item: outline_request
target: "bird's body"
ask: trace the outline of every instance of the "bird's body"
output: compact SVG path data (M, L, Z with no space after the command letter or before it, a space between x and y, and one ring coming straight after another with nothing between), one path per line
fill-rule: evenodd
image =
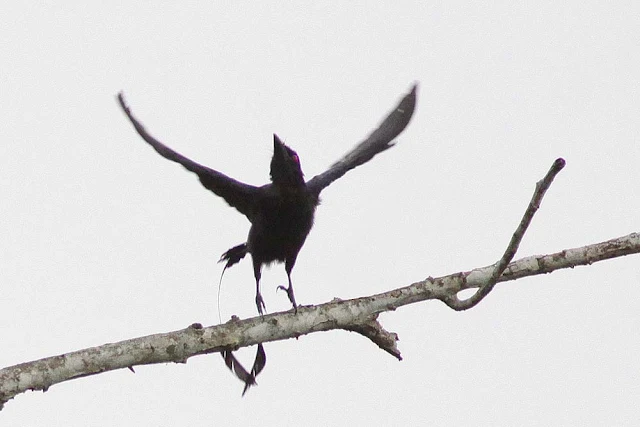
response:
M239 182L219 172L199 164L177 153L151 136L130 112L121 94L118 98L123 109L141 137L165 158L181 164L187 169L197 174L202 184L247 217L252 224L246 242L230 249L223 254L220 261L226 261L225 269L240 261L247 253L251 254L256 284L256 306L261 315L265 307L259 288L262 265L278 262L284 262L289 284L278 288L285 290L295 310L297 306L291 282L291 273L299 253L313 225L315 212L321 191L327 186L350 170L366 162L379 153L391 147L393 139L406 127L414 111L416 99L416 85L411 90L375 131L326 171L305 182L298 155L288 147L274 134L274 152L271 162L271 183L258 187Z
M290 259L294 263L296 257L313 225L315 212L318 202L318 198L310 195L305 186L294 190L284 191L274 186L270 186L258 203L256 214L251 221L251 226L247 240L248 251L253 256L261 259L261 263L269 263L275 261L285 262Z
M254 207L248 217L251 223L246 243L236 246L223 254L220 261L226 261L225 269L235 264L247 253L251 253L256 284L256 305L261 315L265 306L260 293L259 286L262 265L278 262L284 262L289 282L288 287L278 287L286 291L294 308L297 309L290 276L298 255L313 225L315 212L320 198L310 192L304 182L293 185L275 182L259 188L255 195ZM274 149L279 150L284 145L274 135Z

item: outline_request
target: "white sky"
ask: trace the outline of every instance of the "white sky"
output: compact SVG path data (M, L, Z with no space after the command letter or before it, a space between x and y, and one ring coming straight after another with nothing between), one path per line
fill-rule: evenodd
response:
M183 328L192 323L215 324L219 254L247 238L248 222L179 166L161 158L139 138L116 105L115 94L123 89L134 112L155 136L191 158L251 184L266 183L274 131L299 153L307 178L317 174L363 138L417 80L421 84L415 117L395 147L325 189L314 227L292 274L299 304L313 304L383 291L423 279L491 264L500 257L530 198L535 184L558 156L567 159L525 238L517 258L606 240L639 230L640 90L640 7L638 3L528 2L499 6L444 2L332 3L323 1L286 5L276 2L129 2L115 7L8 1L0 5L0 193L2 197L0 231L0 367L110 342ZM230 374L218 355L193 358L185 365L157 365L102 374L53 386L47 393L29 392L9 402L0 416L6 426L337 425L637 425L640 420L640 314L640 258L633 256L500 285L476 309L457 314L438 302L422 303L382 316L383 325L399 334L404 361L398 362L358 335L334 331L266 345L268 362L257 386L241 399L242 384ZM254 284L249 260L228 271L222 289L222 317L255 315ZM263 293L269 312L289 309L287 297L273 290L286 279L282 265L263 275ZM255 349L239 353L249 365Z

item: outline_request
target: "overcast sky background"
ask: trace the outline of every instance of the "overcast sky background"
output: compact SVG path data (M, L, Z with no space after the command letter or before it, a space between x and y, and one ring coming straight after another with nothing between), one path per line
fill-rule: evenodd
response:
M640 7L638 3L520 2L494 6L453 2L280 3L276 2L127 2L120 6L8 1L0 5L0 124L0 317L1 367L111 342L183 328L192 323L218 324L216 301L220 253L245 240L250 223L201 186L195 176L158 155L140 139L116 104L115 94L122 89L135 114L157 138L195 160L253 185L267 183L274 131L298 152L307 178L320 173L375 127L416 80L420 84L417 111L396 147L343 177L324 192L314 226L292 275L299 304L315 304L380 292L425 279L492 264L501 256L539 180L558 156L568 162L549 191L516 258L591 244L640 230ZM218 354L191 358L186 365L153 365L106 373L53 386L47 393L29 392L10 401L0 415L2 426L338 425L637 425L640 421L640 257L632 256L499 285L477 308L457 314L439 302L420 303L380 317L387 329L399 333L400 363L357 334L333 331L266 345L268 361L257 386L241 398L242 384L230 374ZM226 273L221 294L222 317L255 315L252 264L246 260ZM286 296L273 290L287 278L280 264L264 272L262 286L268 312L290 309ZM238 353L250 365L254 348Z

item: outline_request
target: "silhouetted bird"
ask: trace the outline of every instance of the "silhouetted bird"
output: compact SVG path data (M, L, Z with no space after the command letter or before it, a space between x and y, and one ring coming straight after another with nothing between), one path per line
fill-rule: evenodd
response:
M277 287L284 290L297 313L297 306L291 279L291 273L298 255L313 224L315 211L319 203L319 195L323 189L350 170L368 161L377 154L393 146L392 141L409 123L415 108L417 88L415 84L411 90L375 131L326 171L305 182L297 153L287 146L274 134L274 151L270 167L271 183L258 187L239 182L219 172L197 163L172 150L151 136L132 114L121 93L117 96L121 106L141 137L165 158L181 164L187 169L197 174L202 184L248 218L251 224L247 241L230 249L222 255L220 262L226 261L225 269L239 262L247 253L251 253L256 286L256 306L261 316L266 308L260 291L261 266L275 261L284 262L289 285Z

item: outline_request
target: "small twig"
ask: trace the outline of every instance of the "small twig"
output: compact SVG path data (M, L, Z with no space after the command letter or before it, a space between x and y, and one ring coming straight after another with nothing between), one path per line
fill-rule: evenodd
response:
M397 334L386 330L384 328L378 321L377 315L368 321L348 328L348 330L359 333L369 339L383 350L400 360L402 360L401 354L397 346L397 342L399 339Z
M542 199L556 176L564 167L566 163L564 159L557 158L544 178L536 183L536 187L532 198L528 206L518 227L514 233L505 252L502 257L496 264L494 269L490 277L485 284L480 287L472 296L464 300L460 300L456 294L445 297L441 300L451 308L457 311L462 311L472 308L485 298L492 290L500 277L503 273L515 255L527 229L540 205Z

